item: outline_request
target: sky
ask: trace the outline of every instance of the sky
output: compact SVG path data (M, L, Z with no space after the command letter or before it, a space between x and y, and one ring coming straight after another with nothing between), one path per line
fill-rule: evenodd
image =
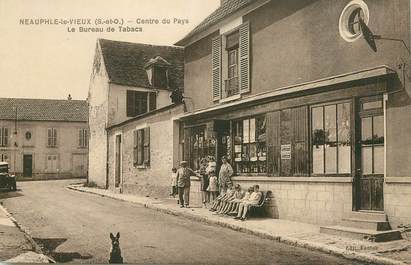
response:
M163 45L171 45L182 38L208 15L218 7L220 0L73 0L0 0L0 80L0 97L39 98L66 99L69 93L73 99L86 99L87 95L92 64L97 37L115 40ZM142 28L142 32L121 32L117 23L121 21L130 28ZM103 28L104 32L80 32L80 27L87 28ZM158 19L160 24L137 24L142 20L153 23L151 19ZM44 24L46 19L50 21L58 20L60 24ZM45 19L41 25L36 25L36 19ZM170 24L162 24L163 19L169 19ZM114 32L106 32L108 27L114 28ZM84 19L79 22L87 24L76 24L76 19ZM95 24L105 21L109 24Z

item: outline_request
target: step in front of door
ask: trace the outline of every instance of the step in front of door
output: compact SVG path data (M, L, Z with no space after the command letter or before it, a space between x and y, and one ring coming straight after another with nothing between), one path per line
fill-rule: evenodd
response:
M320 231L321 233L350 238L361 240L365 240L364 239L375 242L383 242L397 240L402 239L401 234L399 230L377 231L373 230L342 226L328 226L326 227L320 227Z
M387 221L387 217L385 213L381 212L360 211L359 211L352 211L349 216L348 218L358 219L365 220L371 220L376 221L383 222Z
M355 218L343 218L340 224L341 225L343 226L356 228L369 230L378 231L384 231L391 230L391 228L389 222L387 221L371 220L373 219L367 220Z

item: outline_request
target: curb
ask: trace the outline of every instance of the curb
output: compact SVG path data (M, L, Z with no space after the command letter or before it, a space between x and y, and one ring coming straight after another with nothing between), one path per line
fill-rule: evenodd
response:
M29 241L33 248L36 253L41 254L47 257L50 263L57 263L52 258L44 254L40 246L34 241L28 228L27 228L18 222L7 210L1 203L0 206L0 210L2 210L6 215L15 225L24 235L27 240Z
M160 205L147 202L137 202L124 199L111 195L101 194L97 192L84 190L74 186L67 186L66 188L74 191L92 194L117 200L129 202L142 205L146 208L158 211L167 214L184 217L191 220L203 223L217 225L237 231L257 236L261 238L268 239L283 243L288 245L319 251L324 253L346 258L346 259L375 264L390 265L407 265L407 263L375 255L350 251L328 245L286 236L276 236L261 230L252 229L239 226L221 221L211 219L186 212L179 212Z

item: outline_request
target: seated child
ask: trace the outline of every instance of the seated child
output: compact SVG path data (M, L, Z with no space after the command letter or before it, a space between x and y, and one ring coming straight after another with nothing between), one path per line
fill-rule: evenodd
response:
M221 208L219 212L219 213L223 214L227 214L228 213L230 208L231 208L231 203L236 200L240 200L243 198L244 194L245 193L241 190L241 186L238 184L236 184L234 189L235 191L233 195L229 198L226 199Z
M252 186L250 187L249 187L247 192L246 192L242 198L233 200L230 204L227 212L228 212L229 215L237 215L238 211L238 210L240 203L248 201L250 196L253 192L254 191L254 187Z
M222 200L226 199L226 198L234 193L234 190L232 189L232 185L229 185L228 188L227 192L223 194L221 194L217 197L213 203L212 207L211 207L210 211L214 211L218 210Z
M232 184L230 185L229 183L230 187L230 192L227 191L227 194L228 193L226 197L220 200L220 203L217 209L217 213L220 214L222 214L226 206L231 200L235 199L241 191L241 188L239 184L236 184L234 188L235 189L231 189Z
M254 187L254 191L250 196L248 200L241 203L240 202L238 213L235 219L239 219L243 221L246 220L247 214L250 207L250 206L257 205L258 205L262 196L262 194L259 190L259 185L255 185Z

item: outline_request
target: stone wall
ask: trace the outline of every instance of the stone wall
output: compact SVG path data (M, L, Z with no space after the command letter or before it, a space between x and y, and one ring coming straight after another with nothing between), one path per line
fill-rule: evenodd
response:
M411 225L411 184L408 180L408 183L386 183L384 186L384 202L385 212L391 225L393 229L396 229L400 224Z

